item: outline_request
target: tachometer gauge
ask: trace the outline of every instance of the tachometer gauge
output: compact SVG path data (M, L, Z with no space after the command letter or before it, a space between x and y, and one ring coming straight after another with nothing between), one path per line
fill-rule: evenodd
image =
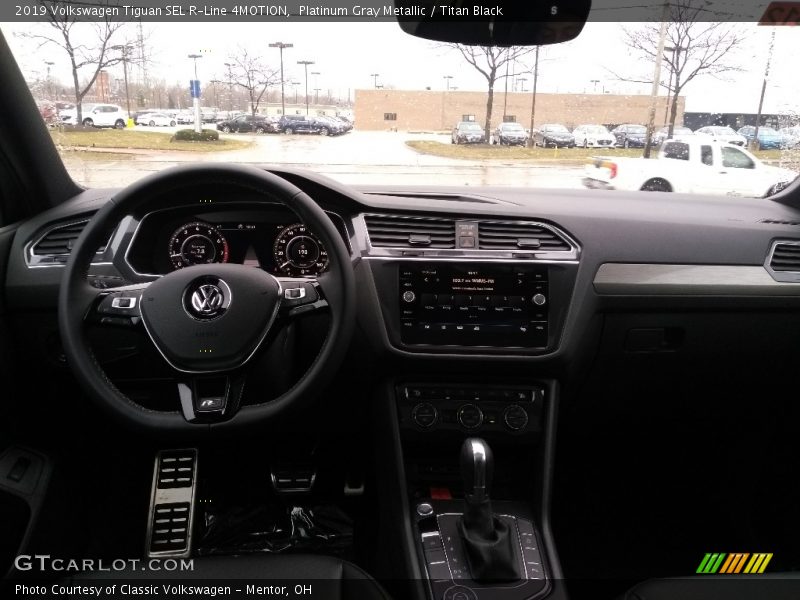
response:
M218 263L224 263L228 261L229 255L228 243L224 236L215 228L207 223L199 222L192 222L182 226L173 233L169 241L169 256L171 263L175 269L201 264Z
M317 237L309 231L305 225L299 223L288 226L281 230L275 240L273 247L273 253L277 268L282 274L294 277L316 275L324 271L328 264L328 254Z

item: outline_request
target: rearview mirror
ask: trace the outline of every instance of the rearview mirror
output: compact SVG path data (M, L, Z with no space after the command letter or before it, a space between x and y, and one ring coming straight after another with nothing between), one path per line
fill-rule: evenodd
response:
M591 6L591 0L553 0L549 1L489 0L394 0L396 17L400 26L406 33L414 36L442 42L481 46L504 46L547 45L569 41L578 36L586 22Z

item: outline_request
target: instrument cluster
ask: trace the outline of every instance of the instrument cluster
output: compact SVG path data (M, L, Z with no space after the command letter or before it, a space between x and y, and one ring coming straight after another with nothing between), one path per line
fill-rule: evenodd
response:
M151 213L142 219L131 243L127 256L128 263L140 274L161 274L195 265L217 263L233 263L261 268L276 276L297 277L314 277L324 272L328 266L328 252L319 238L291 212L277 209L273 211L240 210L199 213L178 210L174 212L164 211ZM346 229L340 216L328 213L346 242Z

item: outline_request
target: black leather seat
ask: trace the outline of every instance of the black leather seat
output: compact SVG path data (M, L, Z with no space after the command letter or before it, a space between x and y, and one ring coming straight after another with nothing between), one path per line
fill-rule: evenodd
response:
M142 565L146 566L149 561L143 560L138 567L123 571L84 572L69 581L77 583L100 579L113 579L117 583L127 582L136 585L143 585L155 580L168 580L186 584L201 585L214 585L234 585L237 581L240 587L248 585L261 586L288 586L288 595L293 596L294 585L311 587L311 593L305 596L337 600L392 600L380 584L359 567L347 561L326 556L308 555L243 555L237 556L203 557L193 558L193 570L158 571L142 570ZM165 565L166 558L160 564Z
M800 600L800 573L788 573L753 575L701 576L682 578L648 580L638 585L628 591L620 600Z

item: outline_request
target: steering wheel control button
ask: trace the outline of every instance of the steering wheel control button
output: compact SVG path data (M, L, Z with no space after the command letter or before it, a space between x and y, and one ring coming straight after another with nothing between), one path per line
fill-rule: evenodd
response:
M320 298L313 284L309 282L301 282L297 283L293 282L284 289L284 295L282 305L283 307L290 308L307 304L311 304Z
M507 407L503 413L503 420L508 429L512 431L521 431L528 425L528 414L519 404L514 404Z
M402 295L402 297L403 301L407 303L411 303L415 301L416 299L416 295L413 291L409 290L406 290Z
M445 591L441 600L478 600L476 593L471 589L464 586L452 586Z
M543 295L545 294L537 293L532 298L533 303L538 306L543 306L546 302L546 297Z
M433 508L431 504L427 503L421 503L417 505L417 514L422 517L432 516L433 512ZM437 537L439 543L439 547L441 547L441 539Z
M97 308L97 314L119 317L128 317L139 316L138 301L138 294L134 296L129 290L128 292L113 292L103 297Z
M116 297L112 299L112 308L125 309L130 309L135 308L137 300L135 297Z
M477 405L471 404L464 404L458 409L457 418L459 424L466 429L471 430L477 429L482 425L484 416L482 411Z
M184 308L191 317L201 320L211 320L222 316L230 306L232 299L232 293L227 283L220 279L212 277L205 277L191 283L185 291L183 300Z
M412 417L415 423L421 428L426 429L434 425L438 418L438 412L435 406L429 403L420 403L415 406L412 412Z

